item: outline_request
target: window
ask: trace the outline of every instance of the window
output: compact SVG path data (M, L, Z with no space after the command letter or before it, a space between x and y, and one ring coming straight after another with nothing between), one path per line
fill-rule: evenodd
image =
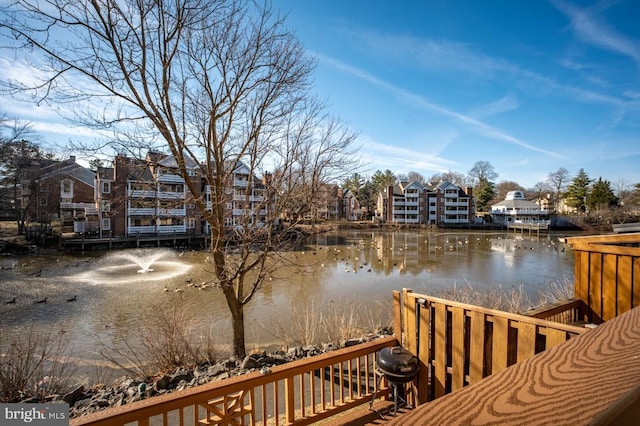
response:
M61 181L61 192L67 194L72 193L73 189L73 182L67 179Z
M102 221L102 230L108 231L111 230L111 223L110 218L103 218Z
M101 192L107 194L105 193L110 193L110 187L111 182L107 182L109 181L105 182L101 182Z
M191 229L195 228L196 224L196 219L194 218L188 218L187 221L187 228Z
M104 212L110 212L110 201L106 200L103 200L101 206L101 211Z

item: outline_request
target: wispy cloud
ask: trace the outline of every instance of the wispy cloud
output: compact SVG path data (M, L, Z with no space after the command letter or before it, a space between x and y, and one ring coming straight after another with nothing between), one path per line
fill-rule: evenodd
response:
M487 79L500 80L508 79L514 85L524 91L533 92L537 95L543 90L556 95L564 95L569 98L580 100L584 102L604 104L618 108L640 108L639 104L629 103L627 99L623 99L604 93L561 82L556 79L526 68L507 60L490 56L479 51L477 46L448 40L435 40L403 35L386 34L373 31L349 29L349 37L358 38L362 44L362 50L374 52L379 57L383 57L388 61L401 61L425 69L433 69L446 72L457 71L469 76L476 76ZM577 68L580 64L567 62L563 66Z
M519 107L519 103L516 96L512 94L510 94L495 101L482 106L473 110L469 112L469 115L477 119L486 118L495 115L514 110Z
M562 158L562 155L534 146L503 131L487 124L470 116L456 112L432 102L419 95L410 92L380 79L368 72L359 68L344 63L335 59L324 56L321 56L321 60L331 65L364 81L382 88L390 92L399 99L415 107L430 111L446 117L457 123L462 125L470 131L480 136L494 140L508 143L520 146L528 150L542 153L555 158Z
M365 135L361 135L360 140L364 148L362 152L363 159L370 167L372 171L389 169L395 172L400 172L405 173L409 171L426 171L447 172L458 164L454 161L448 160L437 155L431 154L421 151L384 144L377 142Z
M640 66L640 44L622 34L605 22L597 13L603 5L601 3L595 8L580 8L570 3L560 0L552 0L551 2L557 9L568 17L570 21L570 25L576 37L580 40L586 43L614 53L629 57Z

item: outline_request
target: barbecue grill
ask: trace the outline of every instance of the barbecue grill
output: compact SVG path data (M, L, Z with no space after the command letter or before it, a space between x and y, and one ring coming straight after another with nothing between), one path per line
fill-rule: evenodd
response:
M404 393L404 384L413 381L417 374L419 369L418 360L412 353L400 346L396 346L389 348L384 348L378 352L377 357L376 373L377 377L376 384L376 390L373 395L370 404L370 409L376 397L380 384L381 380L384 376L392 389L394 401L394 417L397 413L399 396L399 392ZM404 402L407 406L406 400L400 398Z

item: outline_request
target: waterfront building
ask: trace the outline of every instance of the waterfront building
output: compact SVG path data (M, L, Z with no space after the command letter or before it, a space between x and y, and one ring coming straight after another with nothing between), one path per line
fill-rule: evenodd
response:
M376 219L381 222L399 224L427 224L441 226L453 226L468 225L473 223L475 215L473 204L472 192L470 188L464 189L448 181L444 181L430 187L417 182L401 182L386 188L379 193L376 210Z
M523 191L517 190L508 192L504 200L494 204L491 207L490 213L493 223L506 226L512 223L523 223L527 224L544 223L548 223L549 217L549 211L541 208L540 205L526 199Z

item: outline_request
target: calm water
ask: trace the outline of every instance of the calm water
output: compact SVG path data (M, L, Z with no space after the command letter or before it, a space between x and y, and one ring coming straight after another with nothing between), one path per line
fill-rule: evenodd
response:
M248 345L264 346L278 343L275 330L287 324L292 312L299 314L300 308L338 304L351 304L359 309L385 315L390 305L391 291L406 288L432 294L440 294L455 285L459 287L470 285L477 290L489 290L499 286L508 289L512 286L522 286L533 298L538 289L550 281L573 280L573 252L557 239L565 234L520 235L512 232L362 231L348 230L315 236L300 250L281 254L288 261L264 285L246 308ZM0 331L2 339L21 334L29 327L63 333L70 339L79 362L89 364L101 358L97 350L97 341L108 341L109 337L137 339L151 310L170 306L178 301L187 305L203 335L208 333L221 342L229 342L229 315L221 292L213 287L202 290L195 288L207 280L211 269L206 253L144 249L82 255L49 254L24 257L4 256L0 258ZM47 297L47 303L34 303ZM14 296L16 304L7 304ZM68 303L75 295L78 300Z

